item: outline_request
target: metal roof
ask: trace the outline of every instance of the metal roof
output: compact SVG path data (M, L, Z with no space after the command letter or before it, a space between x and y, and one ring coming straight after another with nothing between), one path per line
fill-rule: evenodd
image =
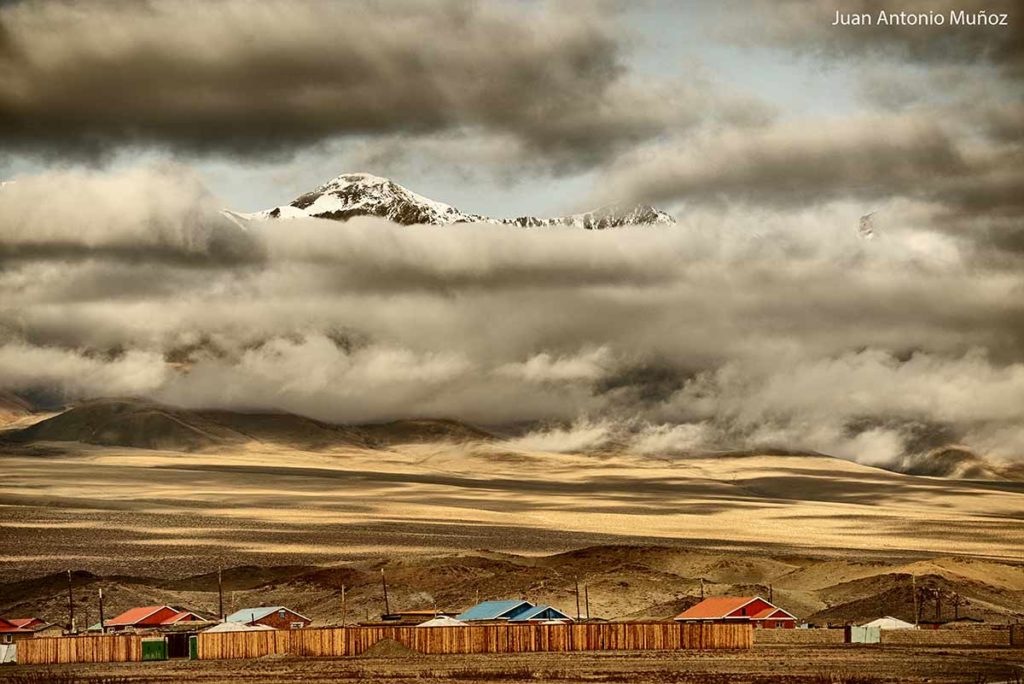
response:
M170 624L175 624L182 621L205 621L207 619L189 610L183 610L164 620L161 624L169 625Z
M533 607L533 604L524 600L500 600L496 601L484 601L472 607L466 611L456 616L456 620L465 621L508 619L508 614L513 613L518 609L524 606L528 609Z
M225 618L227 622L247 623L257 621L266 617L277 611L284 610L297 616L305 620L310 621L310 619L284 606L262 606L264 607L244 608L236 611Z
M755 596L734 597L721 596L707 598L688 609L676 617L677 620L698 619L723 619L735 611L759 598Z
M695 620L738 619L752 620L779 619L797 619L792 614L759 596L749 596L737 597L719 596L708 598L693 606L674 618L676 620ZM761 601L770 606L750 615L732 615L737 611L756 601ZM776 616L779 612L784 613L784 617Z
M417 625L417 627L443 627L464 626L465 623L457 619L446 616L439 616Z
M132 608L111 619L105 621L105 626L121 626L134 625L142 622L162 610L170 610L177 614L177 610L169 606L163 605L149 606Z
M223 622L204 630L203 633L239 632L260 631L275 631L274 628L267 625L257 624L259 625L250 625L242 623L232 622Z
M544 617L544 613L552 612L562 617L559 619L566 619L571 620L571 617L558 609L548 605L538 605L509 619L514 622L527 621L537 619L553 619L549 616Z

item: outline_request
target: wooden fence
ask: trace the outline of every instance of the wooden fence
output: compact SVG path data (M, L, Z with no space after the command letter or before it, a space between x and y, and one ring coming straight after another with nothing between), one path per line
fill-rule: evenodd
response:
M426 628L410 627L361 627L239 632L203 633L198 635L198 656L202 659L249 659L272 655L317 656L352 656L362 654L381 640L393 639L416 651L427 654L513 653L615 650L748 649L752 646L752 630L748 625L655 623L598 623L555 625L494 625ZM102 636L54 637L27 639L18 641L17 660L23 664L47 664L142 661L142 636L138 635L106 635Z
M413 627L358 627L199 634L198 640L199 659L231 659L256 658L273 654L288 654L298 656L359 656L381 640L392 639L418 652L426 654L516 653L614 650L731 649L749 649L752 645L752 630L749 625L656 623L599 623L594 624L538 625L494 625L423 628Z
M142 637L137 635L103 636L48 637L24 639L17 641L17 663L22 664L45 664L142 661Z

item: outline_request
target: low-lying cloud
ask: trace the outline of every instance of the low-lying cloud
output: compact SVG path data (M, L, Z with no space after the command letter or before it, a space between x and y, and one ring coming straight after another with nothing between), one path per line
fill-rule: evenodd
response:
M727 449L806 449L877 464L955 442L999 458L1018 458L1024 448L1024 276L1013 265L979 259L967 243L931 224L933 215L914 202L887 202L878 240L857 238L858 206L838 199L809 208L766 211L735 206L693 208L673 227L592 231L480 225L402 227L377 219L234 222L186 168L162 167L117 173L56 173L16 180L0 189L0 389L76 399L132 395L188 407L285 410L341 423L415 417L449 417L483 425L541 424L513 445L548 450L628 449L653 456Z

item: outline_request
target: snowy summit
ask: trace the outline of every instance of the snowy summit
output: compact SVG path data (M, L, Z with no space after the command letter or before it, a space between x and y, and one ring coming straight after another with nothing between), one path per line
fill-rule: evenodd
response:
M376 216L404 225L447 225L457 223L481 222L528 227L568 226L597 229L635 225L673 225L676 219L667 214L647 205L611 205L591 211L563 217L545 218L526 216L510 219L497 219L475 214L467 214L450 205L424 197L386 178L366 173L349 173L338 176L312 191L299 196L289 204L249 215L246 218L267 219L281 219L311 217L344 221L356 216Z

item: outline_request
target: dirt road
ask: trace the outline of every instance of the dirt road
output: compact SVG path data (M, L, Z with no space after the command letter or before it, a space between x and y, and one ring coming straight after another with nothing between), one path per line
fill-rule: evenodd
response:
M249 681L270 682L384 682L426 679L442 682L586 682L765 683L884 682L982 683L1019 682L1024 669L1024 649L885 648L837 646L833 647L759 647L747 652L698 652L429 656L384 658L310 659L284 658L247 661L136 663L53 668L18 666L0 669L0 682L41 682L58 673L74 673L76 684L186 681L207 684Z

